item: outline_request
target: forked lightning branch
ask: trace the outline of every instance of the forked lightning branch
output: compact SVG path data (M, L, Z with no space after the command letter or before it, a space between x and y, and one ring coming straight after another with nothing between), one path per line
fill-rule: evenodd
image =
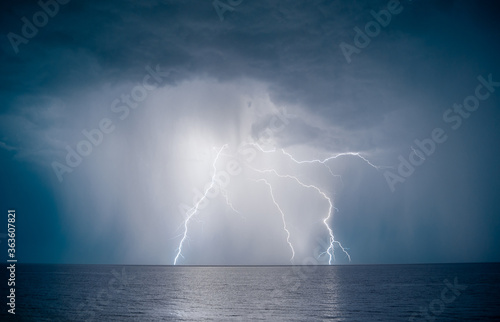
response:
M343 158L358 158L377 171L382 168L375 165L359 152L346 152L334 154L323 160L312 159L312 160L299 161L291 154L283 150L265 150L258 142L246 142L237 148L236 158L229 161L225 167L221 167L223 152L229 148L227 144L215 149L216 155L212 162L213 173L203 192L197 192L197 196L193 200L193 206L188 206L182 203L179 207L185 217L182 227L181 237L173 263L175 266L184 257L183 252L189 236L189 230L192 220L199 214L201 210L207 207L210 201L221 194L232 211L239 212L234 207L227 192L232 176L236 176L242 173L243 168L249 169L253 175L250 181L269 195L269 202L275 205L269 213L281 217L283 236L289 249L289 262L294 265L295 249L292 235L287 224L287 215L280 204L287 201L277 200L274 193L276 189L266 177L270 176L287 183L291 183L302 189L310 189L325 201L325 212L319 215L324 226L324 232L328 241L327 245L319 256L326 256L326 262L331 265L335 260L335 248L339 249L347 260L351 262L351 256L339 241L335 239L332 224L335 209L332 199L327 191L311 183L307 183L280 168L260 169L251 164L258 154L285 157L290 162L297 165L319 164L325 167L333 177L338 177L328 163L334 159ZM286 118L280 118L283 122L282 127L289 123Z

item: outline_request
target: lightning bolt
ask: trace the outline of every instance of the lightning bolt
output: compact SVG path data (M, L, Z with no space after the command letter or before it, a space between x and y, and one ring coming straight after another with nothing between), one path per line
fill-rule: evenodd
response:
M328 212L323 221L329 235L329 246L326 251L329 256L329 264L331 265L333 260L335 260L334 247L336 245L343 251L348 258L350 263L351 259L350 255L339 241L335 240L334 235L329 223L333 215L333 209L336 209L331 200L326 193L316 186L311 184L306 184L301 181L296 176L279 174L275 169L261 170L248 166L252 169L260 173L272 173L278 177L291 179L295 181L304 188L310 188L316 190L328 203L329 207ZM384 167L376 166L358 152L346 152L335 154L322 160L318 159L299 161L289 153L282 149L281 150L282 154L286 155L291 160L297 164L306 164L319 163L324 165L328 170L332 176L341 178L341 175L335 175L332 170L327 164L328 161L344 156L355 156L360 158L372 167L378 170ZM272 153L276 152L276 149L266 150L256 143L251 144L264 153Z
M311 164L318 163L324 165L328 170L332 176L342 179L340 175L335 175L327 163L332 160L339 158L339 157L350 156L358 157L374 169L379 170L386 168L393 168L393 166L377 166L370 161L359 152L345 152L334 154L324 159L298 160L292 155L283 149L280 151L296 164ZM328 223L333 215L333 209L338 210L334 208L331 199L322 191L317 187L313 185L304 185L298 178L291 176L286 176L280 175L283 177L287 177L292 178L304 187L309 187L313 188L327 200L329 204L329 210L328 215L324 218L323 222L328 231L330 238L330 242L326 252L329 256L329 264L333 263L331 259L335 260L334 245L337 245L347 256L350 263L351 259L349 254L339 241L335 240L332 230ZM273 170L276 175L280 176L277 172ZM262 148L261 151L266 152Z
M277 202L275 198L272 186L267 180L263 179L260 179L256 181L258 182L262 181L263 182L268 186L270 190L270 194L273 202L279 211L281 215L282 218L283 228L287 235L287 239L286 240L291 250L292 254L290 261L293 265L293 261L295 254L295 252L292 244L290 241L290 233L287 228L285 217L285 215L279 204Z
M327 162L340 157L347 156L355 156L360 158L366 163L375 169L380 170L386 168L394 168L391 166L378 166L369 161L366 157L362 156L360 152L344 152L335 154L322 160L318 159L306 160L300 161L294 158L291 154L287 152L283 149L281 149L281 152L288 157L294 162L298 164L309 164L318 163L322 164L326 166L332 176L340 177L339 175L335 175L332 170L327 164Z
M425 160L425 157L423 156L421 151L417 150L412 146L411 149L415 155L417 155L421 160Z
M221 193L222 195L225 199L227 206L232 210L239 215L244 219L247 219L236 209L235 208L229 198L229 196L227 190L220 187Z
M214 169L214 173L212 177L211 183L206 189L204 193L202 198L191 208L186 212L187 216L184 222L184 231L183 236L181 240L177 249L177 253L174 261L174 265L176 265L179 257L182 256L182 249L183 245L187 238L189 222L198 211L199 209L199 205L207 198L207 194L209 190L213 188L215 184L215 179L217 171L216 164L223 150L227 148L228 144L224 144L220 149L216 155L212 165L213 169Z
M331 198L325 192L315 185L305 183L295 176L288 174L282 174L274 169L267 169L263 170L255 168L247 164L249 168L261 174L266 174L270 173L280 178L292 180L304 188L315 190L328 204L328 211L323 218L322 222L328 232L329 238L329 243L326 251L321 254L327 254L329 258L328 262L330 266L335 259L335 247L340 248L350 262L351 258L350 255L340 242L335 239L332 228L329 223L333 218L334 210L338 211L333 205ZM191 208L186 213L186 218L183 224L184 230L181 240L177 249L177 253L174 260L174 265L176 265L180 257L183 257L182 252L182 248L186 240L188 240L188 227L190 222L199 211L199 206L207 197L207 192L216 185L215 179L217 171L216 165L220 157L225 154L221 153L229 146L225 143L218 151L212 165L214 172L211 183L205 191L201 199ZM334 174L327 162L342 157L353 156L359 158L373 168L377 170L390 167L376 165L371 162L359 152L345 152L334 154L324 159L298 160L291 154L281 148L281 153L297 164L321 164L325 166L332 176L341 178L341 176ZM287 236L286 240L290 248L292 255L290 259L292 263L295 256L295 250L290 240L291 234L287 227L285 214L274 196L274 190L270 182L263 178L252 181L265 183L269 187L271 199L281 215L284 230ZM230 200L227 190L220 187L221 194L225 199L226 204L236 213L241 214L233 205ZM265 149L256 143L250 143L255 147L265 154L277 153L277 148Z
M326 193L316 186L311 184L306 184L301 181L296 177L291 175L285 175L278 173L275 169L271 169L261 170L251 167L249 167L256 171L263 174L267 173L271 173L278 177L291 179L297 182L301 187L313 189L319 193L328 203L329 207L326 217L322 220L329 234L329 246L326 251L329 256L329 262L330 266L335 258L334 251L334 245L338 245L348 258L350 263L351 259L349 254L339 241L336 241L334 237L333 231L328 223L331 220L334 207L332 202Z
M276 151L276 148L272 148L271 150L265 150L262 146L255 142L251 143L248 144L251 145L257 148L261 151L265 153L272 153Z

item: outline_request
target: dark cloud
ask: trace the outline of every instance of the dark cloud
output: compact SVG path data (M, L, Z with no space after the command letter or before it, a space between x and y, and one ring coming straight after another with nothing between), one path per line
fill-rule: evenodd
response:
M95 255L83 251L91 238L122 250L113 260L119 262L170 263L182 219L176 207L191 197L193 188L208 180L213 147L227 141L234 147L249 137L260 138L271 120L282 107L294 116L283 130L273 134L273 142L281 148L318 150L322 154L356 151L379 165L397 165L399 155L408 157L415 140L428 138L435 127L444 127L450 138L392 194L381 172L360 160L334 163L343 177L343 189L336 186L340 213L334 223L339 236L350 247L357 262L401 262L498 260L498 205L495 199L500 174L496 166L499 156L495 149L498 138L498 90L455 132L442 119L443 112L474 92L478 74L500 79L497 2L400 0L403 10L348 63L339 46L342 42L353 44L356 26L362 29L373 18L369 11L386 9L388 1L279 1L253 2L245 0L221 21L210 1L72 1L59 7L59 12L15 53L7 37L10 31L21 35L22 17L30 19L41 8L33 1L2 3L1 24L2 73L0 77L0 152L4 178L19 189L33 179L36 184L33 194L10 193L6 203L25 206L28 216L37 216L39 206L55 225L44 227L55 235L53 242L65 240L67 246L55 246L54 261L105 261L112 248L104 248ZM65 159L67 145L75 146L83 138L82 130L96 128L104 117L112 120L116 128L69 177L68 183L58 184L50 163ZM110 108L112 101L130 93L147 73L145 66L158 66L169 73L156 91L148 92L148 98L122 122ZM138 255L142 246L152 248L151 253L166 252L157 261L154 256ZM143 220L151 220L139 233L130 230ZM33 196L37 192L54 200L42 202ZM456 244L476 250L457 252ZM22 178L18 182L8 171L17 171ZM92 219L103 225L100 230L91 226ZM122 234L138 243L132 248ZM217 240L217 245L225 245L224 233ZM26 257L38 261L35 250ZM44 235L30 226L36 237ZM151 231L147 239L141 232ZM213 207L222 212L221 204Z

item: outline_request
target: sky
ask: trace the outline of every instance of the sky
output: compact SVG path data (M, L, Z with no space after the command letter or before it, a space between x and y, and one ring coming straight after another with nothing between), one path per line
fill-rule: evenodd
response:
M1 4L0 143L0 213L16 210L16 251L19 262L44 263L197 265L354 264L473 262L500 261L500 174L498 149L500 114L499 7L496 1L413 0L389 1L269 1L227 0L213 1L42 1L5 2ZM0 225L1 248L6 249L7 220Z

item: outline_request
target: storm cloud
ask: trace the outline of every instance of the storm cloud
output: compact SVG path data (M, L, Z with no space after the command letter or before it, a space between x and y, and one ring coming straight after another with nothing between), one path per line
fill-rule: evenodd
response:
M0 159L2 178L2 210L13 206L19 215L19 243L25 262L172 264L183 230L182 204L189 206L211 180L216 150L227 144L220 167L235 159L245 170L231 178L226 192L237 212L231 210L222 194L214 199L193 219L184 251L183 264L288 264L290 255L279 216L264 185L246 164L245 144L260 141L265 149L277 149L272 155L258 151L250 166L290 173L329 192L336 208L331 224L337 240L347 247L354 263L398 263L500 261L500 209L497 199L500 180L498 142L500 89L493 87L488 98L454 130L442 114L474 93L480 77L500 82L498 5L493 1L349 1L243 1L221 19L211 1L80 1L58 2L58 11L29 39L22 33L26 20L32 24L43 7L31 0L2 4L2 73L0 77ZM298 254L297 265L328 237L321 222L328 205L318 195L291 182L270 176L288 218ZM406 178L391 187L384 173L391 170L397 176L401 158L408 160L416 141L431 138L434 128L442 128L448 137ZM392 5L401 9L366 45L347 59L340 44L356 45L356 37L378 13ZM293 153L297 160L324 159L337 153L357 152L372 163L351 155L330 161L327 168L320 164L293 164L280 149ZM289 115L283 129L269 132L271 120L284 113ZM12 33L29 41L12 46ZM53 162L68 168L58 174ZM339 264L348 261L336 250Z

